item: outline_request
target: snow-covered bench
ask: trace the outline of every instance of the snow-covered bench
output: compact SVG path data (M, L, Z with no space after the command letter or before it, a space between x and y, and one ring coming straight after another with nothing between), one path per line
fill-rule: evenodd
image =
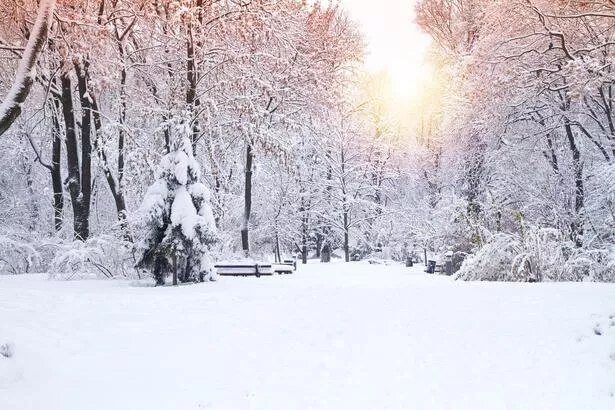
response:
M259 277L262 275L272 275L274 271L271 264L252 264L244 263L234 264L230 263L228 264L216 264L215 267L218 275L223 276L254 276Z
M292 274L294 270L295 272L297 269L297 261L293 259L288 259L276 264L274 264L274 272L282 273L287 274Z
M295 269L293 265L293 264L283 262L276 264L272 264L272 268L275 273L282 274L292 274Z

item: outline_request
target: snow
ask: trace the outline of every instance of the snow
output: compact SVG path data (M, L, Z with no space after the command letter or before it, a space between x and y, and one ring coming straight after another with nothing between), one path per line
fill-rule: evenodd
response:
M174 159L175 163L174 172L175 178L180 185L186 185L187 181L188 169L188 156L183 152L179 151L175 153Z
M196 234L195 229L196 225L200 222L200 218L197 216L197 212L194 206L190 195L184 186L180 186L177 190L175 196L171 209L171 222L174 227L180 226L183 233L186 238L193 240Z
M156 221L162 227L163 219L166 212L166 204L169 194L166 182L160 178L154 182L148 189L144 198L143 202L140 207L138 217L145 221L146 220Z
M420 267L361 263L320 265L316 263L298 267L294 274L259 278L220 278L219 282L176 287L148 287L144 282L112 281L51 281L42 275L0 276L0 345L10 345L12 358L0 357L0 409L387 409L615 409L615 291L615 285L592 283L495 283L454 281L449 278L423 274Z
M209 203L211 198L210 197L210 192L209 190L204 184L200 183L194 183L189 186L190 194L192 197L197 198L202 201L208 202Z

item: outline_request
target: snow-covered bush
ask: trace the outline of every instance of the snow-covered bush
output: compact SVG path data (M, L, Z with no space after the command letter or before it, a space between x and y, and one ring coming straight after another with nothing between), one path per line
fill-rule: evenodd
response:
M178 270L178 279L183 282L211 280L215 279L210 247L217 241L217 232L211 207L209 190L200 181L200 168L193 155L189 137L190 131L188 121L184 121L177 126L180 138L173 151L162 158L156 180L147 191L136 220L138 240L136 247L138 257L137 266L151 271L157 284L164 284L165 277L175 266Z
M515 281L526 281L535 282L547 280L579 280L565 274L564 269L570 245L564 239L560 231L550 228L539 228L533 227L520 234L500 233L493 235L483 247L475 254L467 257L455 278L466 280Z
M562 237L561 231L551 228L538 228L532 227L519 236L520 242L520 251L513 261L511 269L512 280L531 281L556 280L567 280L562 275L562 269L565 262L567 254L566 250L572 245Z
M493 236L488 243L479 250L476 254L468 256L465 260L456 276L457 279L470 280L485 280L492 281L515 280L512 276L512 269L513 262L521 250L519 239L516 235L500 233Z
M532 227L519 234L500 233L492 236L485 246L465 260L456 278L464 280L519 281L586 281L615 282L615 246L602 249L590 249L578 248L557 229Z
M58 244L55 255L50 265L49 272L52 277L64 279L72 279L88 277L98 277L107 278L126 277L131 278L139 275L133 267L134 261L131 251L131 244L108 235L90 237L86 242L77 240Z
M563 280L576 280L574 281L588 280L602 282L615 282L615 246L611 246L610 248L602 249L579 250L573 251L571 256L564 265L562 273Z
M33 267L40 261L40 254L32 244L22 240L8 236L0 235L0 274L18 274L31 272Z

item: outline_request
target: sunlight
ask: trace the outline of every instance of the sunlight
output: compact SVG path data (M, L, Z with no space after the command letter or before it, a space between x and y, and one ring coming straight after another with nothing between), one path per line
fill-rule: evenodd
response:
M390 97L407 100L415 100L420 94L421 85L431 77L431 68L426 64L401 64L398 66L394 66L389 69L390 83Z
M373 3L367 0L343 0L343 4L347 7L349 13L361 26L365 41L367 45L367 54L365 60L365 68L372 73L386 71L390 79L390 89L385 97L395 100L404 100L409 101L419 97L421 84L430 77L431 71L425 57L431 41L413 22L414 18L414 1L400 0L388 0L385 7L374 8Z

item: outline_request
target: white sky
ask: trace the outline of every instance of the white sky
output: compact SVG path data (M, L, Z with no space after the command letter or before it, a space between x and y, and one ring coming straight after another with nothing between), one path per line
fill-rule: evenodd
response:
M414 8L415 0L341 0L342 4L356 22L360 24L367 46L366 66L371 71L386 69L389 73L397 94L403 96L410 96L416 93L417 85L430 74L424 59L430 40L414 23Z

